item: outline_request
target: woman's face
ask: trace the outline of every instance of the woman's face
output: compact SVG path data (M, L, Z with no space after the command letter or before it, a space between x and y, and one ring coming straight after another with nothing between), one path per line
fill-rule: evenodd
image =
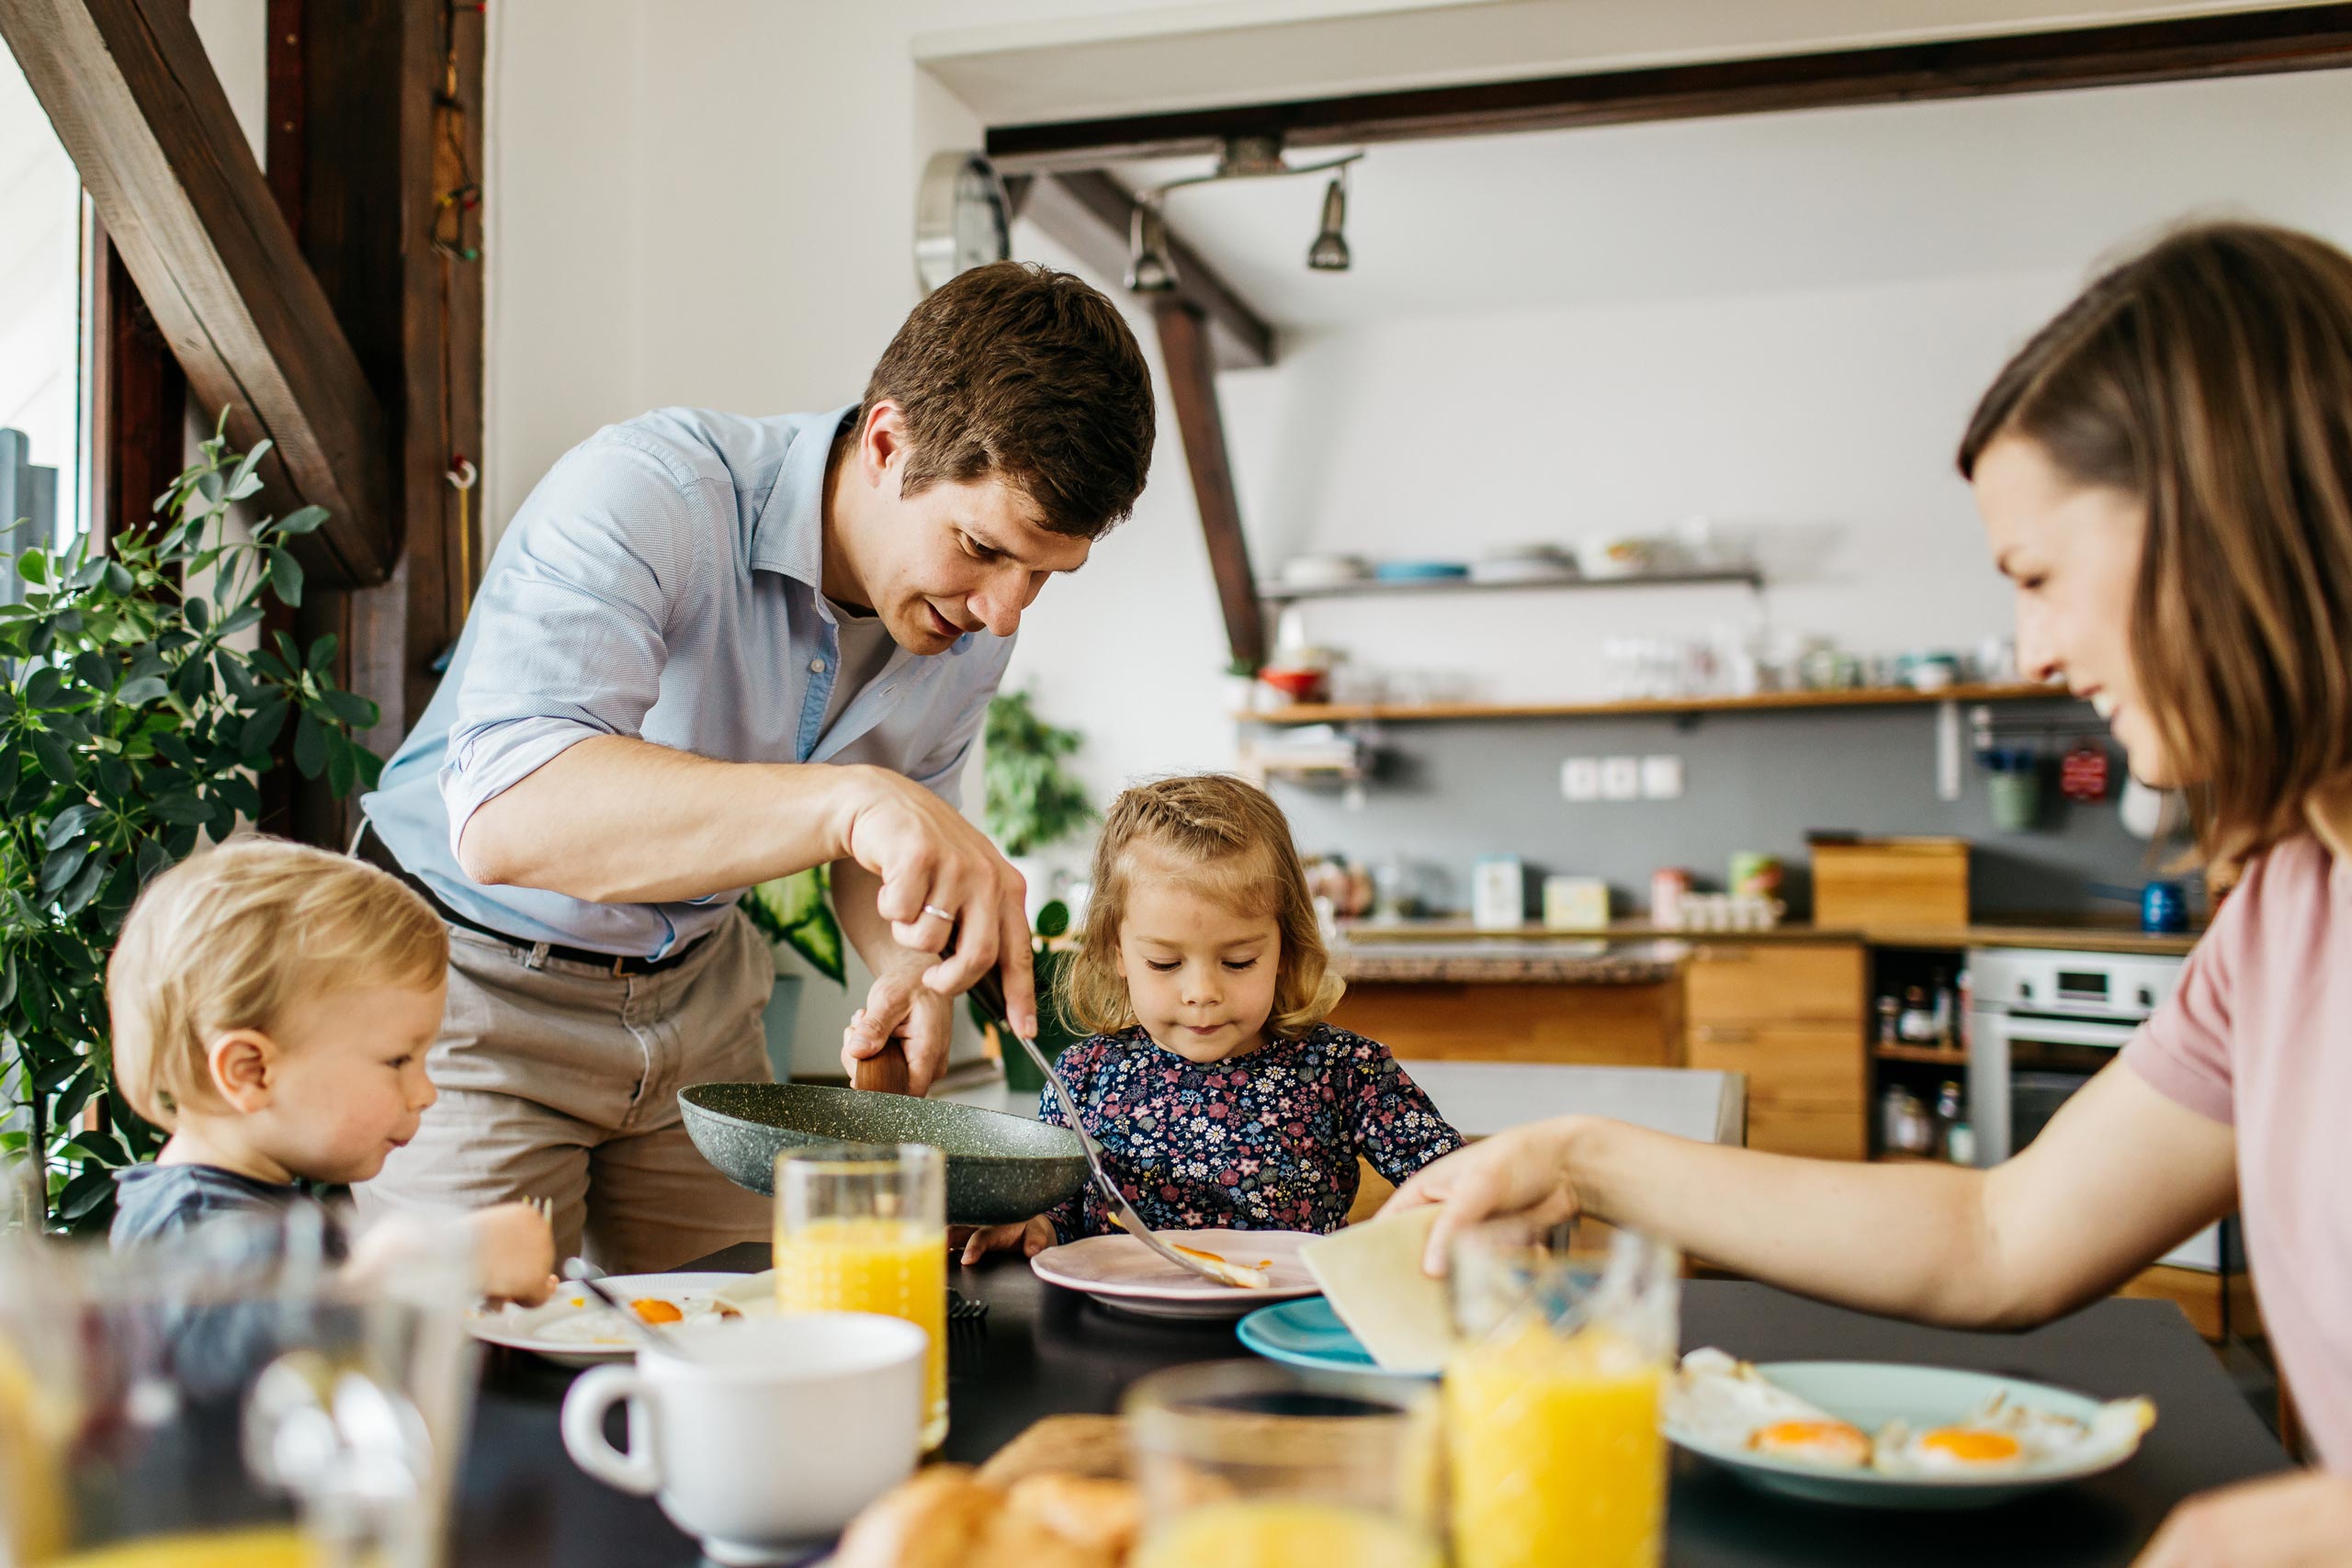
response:
M2062 678L2074 693L2091 701L2126 751L2133 775L2153 787L2177 787L2184 783L2167 757L2139 687L2130 647L2133 601L2146 526L2145 502L2119 490L2077 484L2061 472L2037 441L2014 434L1998 437L1984 449L1974 469L1973 489L1996 565L2015 584L2019 665L2029 680Z

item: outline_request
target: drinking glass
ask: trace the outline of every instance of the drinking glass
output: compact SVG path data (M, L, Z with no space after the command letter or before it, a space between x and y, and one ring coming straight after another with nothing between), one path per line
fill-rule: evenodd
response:
M937 1149L920 1145L880 1145L829 1142L785 1150L776 1156L775 1189L777 1200L775 1258L778 1303L783 1313L861 1312L900 1317L925 1330L928 1337L922 1438L926 1451L939 1447L949 1430L946 1381L946 1236L943 1157Z
M1190 1365L1151 1374L1131 1386L1124 1402L1146 1513L1146 1533L1134 1568L1288 1568L1300 1563L1350 1564L1353 1568L1442 1568L1436 1499L1442 1467L1435 1400L1424 1386L1338 1373L1308 1372L1259 1361Z
M432 1568L445 1560L450 1500L475 1383L477 1351L461 1318L471 1295L471 1258L448 1227L419 1235L362 1278L341 1264L334 1222L308 1204L287 1215L229 1216L124 1254L20 1231L0 1238L0 1566L68 1568Z
M1454 1568L1530 1568L1556 1562L1566 1542L1585 1568L1655 1568L1662 1557L1667 1461L1658 1427L1660 1393L1678 1348L1679 1256L1674 1249L1644 1236L1587 1220L1551 1228L1503 1221L1472 1228L1457 1239L1452 1255L1453 1304L1462 1340L1444 1375Z

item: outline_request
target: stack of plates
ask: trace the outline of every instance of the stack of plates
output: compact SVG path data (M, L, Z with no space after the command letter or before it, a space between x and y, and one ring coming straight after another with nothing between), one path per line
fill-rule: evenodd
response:
M1568 580L1578 576L1576 557L1566 548L1546 543L1503 547L1489 553L1469 570L1472 580L1484 582L1522 582Z
M1364 581L1370 574L1367 563L1359 556L1343 554L1297 556L1286 563L1281 575L1283 585L1293 588L1317 588L1343 586Z
M1398 560L1381 563L1376 570L1377 579L1384 581L1424 581L1464 579L1470 574L1468 565L1460 562L1431 560Z

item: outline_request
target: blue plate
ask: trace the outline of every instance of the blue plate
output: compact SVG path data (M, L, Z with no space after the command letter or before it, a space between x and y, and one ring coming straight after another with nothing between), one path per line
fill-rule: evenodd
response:
M1421 1376L1384 1371L1322 1296L1315 1296L1261 1308L1242 1319L1237 1328L1241 1342L1254 1352L1278 1361L1305 1368L1391 1376Z
M1468 577L1470 569L1466 563L1427 560L1394 560L1379 563L1374 570L1375 579L1386 581L1408 581L1461 579Z

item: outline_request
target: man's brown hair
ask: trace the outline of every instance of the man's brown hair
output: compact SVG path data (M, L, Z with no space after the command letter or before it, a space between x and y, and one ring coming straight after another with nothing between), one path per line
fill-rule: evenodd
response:
M967 269L916 305L874 369L859 412L860 425L876 403L888 399L901 410L911 448L902 479L903 493L913 494L937 482L965 483L996 476L1024 493L1038 509L1041 525L1057 534L1093 540L1127 516L1145 484L1156 434L1149 367L1116 306L1079 276L1040 265L1010 261Z
M2208 868L2226 879L2251 856L2303 829L2309 795L2352 776L2352 257L2307 233L2243 222L2185 228L2100 277L2024 346L1986 391L1960 446L1959 470L1970 477L1987 446L2011 433L2032 440L2071 481L2123 492L2146 504L2147 524L2129 633L2134 671L2171 763L2189 787Z

